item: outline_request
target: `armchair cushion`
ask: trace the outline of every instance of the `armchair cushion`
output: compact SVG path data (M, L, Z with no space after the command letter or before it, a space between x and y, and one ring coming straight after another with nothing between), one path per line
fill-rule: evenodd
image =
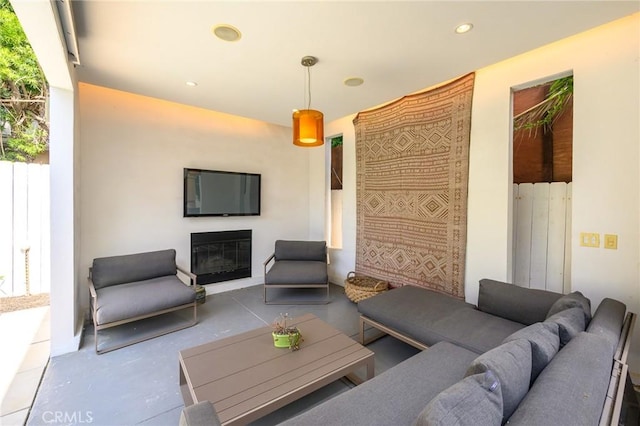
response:
M97 289L96 310L95 319L99 325L122 320L194 302L196 295L194 288L184 284L175 276L167 276Z
M177 269L175 260L176 252L173 248L159 251L141 253L126 255L97 258L93 260L92 273L92 280L95 288L98 289L114 285L137 281L141 281L164 276L177 274Z
M282 260L274 263L270 270L267 273L265 277L265 284L326 284L328 281L327 264L323 261L304 261Z
M277 240L275 243L275 260L278 261L288 260L303 261L321 261L326 263L326 241L299 241Z

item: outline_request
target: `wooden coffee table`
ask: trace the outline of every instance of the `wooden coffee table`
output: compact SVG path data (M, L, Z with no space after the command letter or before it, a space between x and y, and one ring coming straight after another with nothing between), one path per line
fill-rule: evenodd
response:
M307 314L289 321L298 326L304 339L298 351L274 347L271 333L272 329L268 326L184 350L179 353L180 375L180 385L184 401L186 406L205 400L211 401L223 425L244 424L255 420L344 376L357 384L363 381L353 373L360 367L366 367L366 381L374 376L374 353L311 314Z

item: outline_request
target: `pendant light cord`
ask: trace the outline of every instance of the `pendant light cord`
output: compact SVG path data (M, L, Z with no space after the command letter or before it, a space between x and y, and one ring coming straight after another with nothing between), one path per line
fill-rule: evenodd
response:
M308 90L308 105L307 109L309 110L310 109L311 101L311 85L310 70L310 66L306 66L307 70Z

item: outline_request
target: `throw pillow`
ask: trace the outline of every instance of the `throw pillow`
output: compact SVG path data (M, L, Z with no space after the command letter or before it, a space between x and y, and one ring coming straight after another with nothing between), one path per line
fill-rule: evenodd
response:
M559 332L559 327L557 323L553 322L547 322L543 323L537 323L520 330L512 334L504 339L503 343L519 339L527 340L531 345L532 359L531 378L530 383L533 383L540 373L557 353L560 345Z
M490 370L483 373L469 376L443 391L430 401L413 424L417 426L424 426L467 425L471 426L480 425L500 425L502 421L503 409L503 404L500 383Z
M579 292L577 291L563 296L553 303L547 314L547 318L548 318L564 310L576 307L583 310L585 322L585 326L591 321L591 307L590 300L584 296Z
M549 317L545 322L553 322L559 325L560 348L564 347L570 340L581 332L585 330L585 321L582 308L575 307L561 311Z
M491 371L497 378L501 386L503 401L503 419L506 421L512 414L529 389L532 362L531 347L530 343L526 340L522 339L518 339L503 344L481 355L474 360L467 371L466 376L470 376L476 374Z

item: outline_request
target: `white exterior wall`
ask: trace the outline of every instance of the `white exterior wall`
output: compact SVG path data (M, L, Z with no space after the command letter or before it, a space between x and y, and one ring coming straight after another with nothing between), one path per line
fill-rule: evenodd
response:
M208 294L262 283L263 270L262 263L273 252L275 239L309 239L309 151L293 146L289 128L85 84L79 86L80 97L81 183L80 212L81 245L80 269L85 276L93 259L99 257L171 248L177 249L177 263L190 269L190 233L228 230L253 229L252 278L207 285ZM245 217L211 217L183 218L183 171L185 167L242 172L260 173L262 177L261 215ZM85 289L81 302L84 307L88 307L88 296Z

